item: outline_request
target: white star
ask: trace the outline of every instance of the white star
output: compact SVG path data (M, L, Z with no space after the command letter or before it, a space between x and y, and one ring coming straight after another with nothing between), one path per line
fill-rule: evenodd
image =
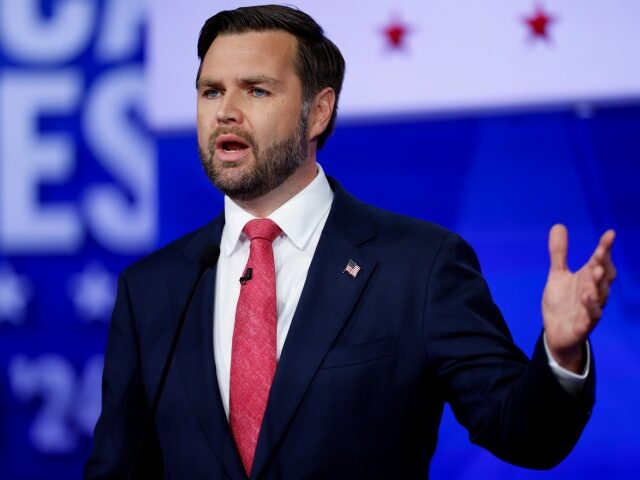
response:
M116 291L116 281L114 276L99 262L93 261L85 266L84 270L80 273L73 275L69 282L69 291L71 299L79 316L88 322L95 321L108 321L110 315L114 304Z
M0 323L6 321L18 325L24 320L24 315L27 304L31 295L31 287L26 277L17 275L7 263L0 266Z

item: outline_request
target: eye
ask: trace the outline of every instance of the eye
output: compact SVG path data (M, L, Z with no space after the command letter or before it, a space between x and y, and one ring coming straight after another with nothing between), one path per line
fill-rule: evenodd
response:
M266 90L258 87L253 87L250 91L251 94L256 97L261 98L269 96L270 94L271 93Z
M222 93L217 89L207 89L202 92L203 97L210 98L218 98Z

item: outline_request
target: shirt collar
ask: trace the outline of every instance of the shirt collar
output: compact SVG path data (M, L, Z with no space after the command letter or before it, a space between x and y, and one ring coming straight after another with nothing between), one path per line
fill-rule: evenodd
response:
M303 249L322 219L330 208L333 200L333 193L321 166L317 164L318 172L314 180L301 191L267 217L275 222L298 249ZM244 210L231 199L225 195L224 202L225 224L221 240L222 252L228 256L238 247L244 226L247 222L255 217Z

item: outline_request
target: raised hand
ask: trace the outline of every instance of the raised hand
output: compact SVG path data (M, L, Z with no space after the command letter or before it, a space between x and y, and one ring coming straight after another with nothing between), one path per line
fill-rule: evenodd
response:
M569 270L567 265L568 235L565 225L556 224L551 228L549 236L549 249L551 265L542 300L542 311L547 345L555 360L564 368L576 372L581 371L584 360L582 352L584 343L588 336L593 330L601 317L609 295L610 286L616 276L616 269L610 257L615 235L614 230L609 230L602 235L598 245L588 262L574 273Z

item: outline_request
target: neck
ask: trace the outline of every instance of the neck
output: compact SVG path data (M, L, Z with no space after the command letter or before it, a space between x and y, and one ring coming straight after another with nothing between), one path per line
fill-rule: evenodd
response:
M258 218L265 218L296 195L311 183L317 175L318 169L314 158L307 158L294 173L277 188L260 197L248 201L244 201L233 199L240 207L252 215Z

